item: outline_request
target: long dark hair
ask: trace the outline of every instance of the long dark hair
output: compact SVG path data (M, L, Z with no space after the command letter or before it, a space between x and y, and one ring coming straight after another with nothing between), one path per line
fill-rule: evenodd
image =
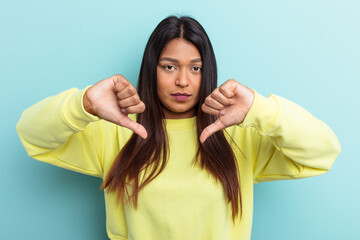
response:
M195 19L188 17L180 17L170 16L160 22L148 40L143 57L138 82L138 94L147 107L143 113L137 115L137 122L143 125L147 131L148 137L144 140L136 134L132 135L115 160L101 187L110 192L117 192L118 199L125 200L125 195L137 208L138 193L143 187L157 177L165 167L168 155L168 144L166 131L164 123L164 116L159 98L157 94L157 65L162 50L169 41L176 38L183 39L195 45L199 50L202 61L202 78L197 111L197 125L198 147L196 161L202 168L207 170L216 180L220 181L225 191L228 201L232 206L232 212L233 222L242 208L242 202L240 184L240 180L236 158L222 130L211 135L202 145L199 140L200 135L204 128L216 121L217 117L205 113L200 109L206 98L217 86L217 70L214 52L209 39L204 29ZM148 176L140 182L140 173L143 169ZM130 182L132 189L131 195L127 187Z

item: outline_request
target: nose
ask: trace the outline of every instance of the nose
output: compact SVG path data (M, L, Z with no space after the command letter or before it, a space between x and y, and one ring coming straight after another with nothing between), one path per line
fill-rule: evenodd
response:
M189 84L188 78L186 70L181 70L183 71L179 71L178 75L175 82L176 85L181 87L183 88L188 86Z

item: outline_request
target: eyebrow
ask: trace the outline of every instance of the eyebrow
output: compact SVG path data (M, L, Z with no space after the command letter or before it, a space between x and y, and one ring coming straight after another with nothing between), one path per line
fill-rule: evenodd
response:
M161 61L168 61L176 63L178 63L180 62L176 59L168 57L164 57L158 60ZM201 62L201 58L197 58L192 60L189 62L194 63Z

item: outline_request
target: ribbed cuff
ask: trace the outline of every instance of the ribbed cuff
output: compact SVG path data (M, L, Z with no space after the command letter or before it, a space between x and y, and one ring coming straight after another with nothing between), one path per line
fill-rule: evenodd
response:
M63 106L62 112L65 120L72 128L78 131L83 130L86 126L88 123L100 120L100 118L89 113L84 109L83 104L83 97L86 91L90 86L89 86L82 90L74 89L74 91L66 100Z
M272 126L276 119L278 114L279 105L273 95L271 95L267 98L258 93L254 90L252 91L255 93L254 97L254 101L252 105L243 122L238 126L243 127L254 127L258 130L260 135L266 135L267 132L271 131Z

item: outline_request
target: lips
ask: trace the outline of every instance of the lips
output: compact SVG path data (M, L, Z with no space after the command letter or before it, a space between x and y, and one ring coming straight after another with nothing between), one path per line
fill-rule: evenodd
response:
M184 101L188 99L191 95L191 94L186 93L182 93L176 92L178 93L174 93L170 95L172 96L178 101Z
M174 96L192 96L190 94L184 93L175 93L170 95Z

